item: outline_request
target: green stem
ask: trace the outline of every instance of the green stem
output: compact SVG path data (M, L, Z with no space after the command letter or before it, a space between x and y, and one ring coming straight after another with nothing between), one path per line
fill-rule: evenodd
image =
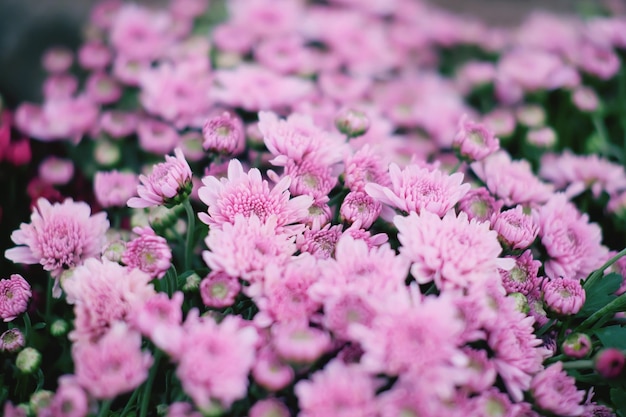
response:
M186 199L183 204L187 214L187 235L185 251L185 258L184 263L185 271L191 270L191 255L193 254L194 246L195 217L195 214L192 207L189 199Z
M579 361L563 362L563 369L567 370L568 369L589 369L593 368L593 364L594 365L592 360L577 360Z
M162 355L161 351L157 349L154 355L154 362L151 369L147 380L144 386L140 410L140 417L146 417L149 403L152 386L155 378L159 363L159 361Z
M29 339L29 337L31 333L32 326L30 318L27 312L24 312L23 317L24 324L25 328L24 333L24 338L27 342Z
M50 321L51 309L53 297L52 299L52 291L53 279L49 277L47 280L46 300L45 311L45 320L48 324Z
M453 167L449 173L450 174L454 174L460 168L464 161L461 159L459 159L459 160L455 166Z
M109 411L111 405L113 400L111 399L109 399L102 402L101 407L98 414L98 417L104 417L108 415Z
M587 328L593 325L597 321L603 317L608 314L613 314L616 312L621 310L626 304L626 293L619 296L586 319L578 326L577 330L579 331Z
M602 143L602 148L601 152L605 157L608 152L609 148L609 141L608 136L605 125L598 112L597 112L592 115L592 120L593 124Z
M616 262L622 257L626 255L626 249L624 249L610 259L598 269L594 271L584 283L583 286L585 288L592 286L594 282L602 276L604 271Z
M120 415L120 417L125 417L128 412L132 404L134 404L140 390L139 389L135 389L132 394L125 406Z

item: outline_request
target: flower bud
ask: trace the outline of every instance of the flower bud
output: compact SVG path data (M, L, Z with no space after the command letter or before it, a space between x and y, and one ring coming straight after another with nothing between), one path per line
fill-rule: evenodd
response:
M4 352L13 353L17 352L25 346L25 339L23 334L18 328L14 328L6 331L0 335L0 352Z
M26 374L32 373L38 369L41 362L41 354L36 349L29 347L22 349L18 355L15 363L18 369L22 372Z
M335 124L338 130L350 138L354 138L362 135L366 133L370 126L370 122L369 119L365 113L361 111L352 109L347 109L340 113L335 120Z
M625 357L621 350L614 348L606 348L597 354L594 359L594 368L599 374L605 378L610 379L618 377L623 372L625 361Z
M591 340L589 336L583 333L573 333L568 336L564 341L562 345L562 350L564 354L570 357L578 359L583 358L589 354L592 348L592 344Z
M40 410L48 408L55 394L51 391L45 390L39 390L31 395L29 403L30 409L34 414L38 414Z
M105 247L101 257L110 261L120 263L122 256L126 249L126 242L119 240L110 243Z
M52 336L59 337L64 335L68 332L69 328L68 322L62 319L56 319L51 323L50 328L50 332Z
M121 151L118 145L106 140L100 140L96 142L96 146L94 150L94 158L97 163L103 166L107 167L112 166L116 164L120 161L121 157Z
M194 273L190 275L185 279L185 282L182 287L183 292L191 292L195 291L199 288L201 280L201 278L198 274Z
M515 309L520 312L526 314L528 314L530 310L529 304L527 299L525 295L519 292L515 292L510 294L507 296L515 300Z

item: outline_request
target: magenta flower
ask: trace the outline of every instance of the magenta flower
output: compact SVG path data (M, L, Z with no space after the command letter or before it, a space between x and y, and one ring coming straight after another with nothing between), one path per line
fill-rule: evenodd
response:
M574 379L568 375L562 368L562 362L556 362L535 376L531 384L531 392L536 403L542 410L550 412L560 416L579 416L584 412L584 408L581 404L585 396L585 392L577 389Z
M172 255L169 245L166 239L157 235L151 228L147 227L136 227L132 230L138 236L126 244L126 247L121 259L124 264L131 268L137 268L144 272L149 274L152 278L162 278L170 267Z
M67 199L62 203L51 204L45 198L40 198L31 216L31 223L21 225L19 230L13 231L11 238L18 246L5 252L6 258L16 263L33 264L39 263L54 277L58 277L64 269L72 268L81 264L87 259L99 256L102 249L106 243L105 234L109 227L109 223L104 212L91 216L91 210L88 204Z
M545 303L549 309L559 315L573 315L579 312L586 300L586 295L579 281L575 279L562 278L548 279L544 280L542 286L543 298Z
M393 163L388 167L391 180L391 187L386 187L375 183L365 184L365 191L376 200L407 213L411 212L420 213L426 211L434 213L442 218L467 192L472 187L468 184L462 184L464 175L460 173L449 175L437 169L420 168L418 165L412 164L401 170L397 164Z
M168 209L181 203L187 198L191 191L192 183L192 172L180 148L175 148L175 158L168 155L165 156L165 161L154 166L152 171L149 176L141 175L138 177L142 184L138 186L137 191L139 197L130 198L127 203L129 207L138 208L165 205Z
M117 322L112 327L99 341L95 342L82 341L73 345L72 354L77 382L94 397L100 399L112 399L118 395L135 389L147 378L153 359L149 352L141 352L141 336L139 332L131 330L125 323Z
M109 172L101 171L96 172L94 179L94 193L97 200L100 205L105 208L114 207L124 207L129 199L135 195L139 182L137 175L133 173L121 172L114 170Z
M457 150L458 155L471 161L479 161L485 158L499 149L499 141L488 127L480 123L474 122L464 115L459 122L459 127L453 142L453 148Z
M581 333L572 333L566 337L562 344L561 348L564 354L570 357L578 359L584 358L586 356L592 351L593 347L591 338L587 334Z
M10 279L4 279L0 280L0 317L6 322L12 321L14 319L19 315L25 312L32 294L31 288L27 281L19 274L12 274Z
M626 362L626 358L623 352L616 348L607 348L600 351L594 358L594 369L603 377L609 379L616 378L622 374Z

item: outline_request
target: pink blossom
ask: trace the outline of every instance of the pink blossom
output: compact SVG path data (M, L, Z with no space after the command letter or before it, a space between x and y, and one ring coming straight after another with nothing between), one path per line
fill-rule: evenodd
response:
M372 84L372 79L368 76L356 74L348 74L338 71L323 71L318 74L317 84L324 96L330 98L336 102L343 103L353 103L359 101L365 96Z
M585 392L577 389L574 379L566 374L562 366L562 362L556 362L535 376L531 384L531 392L536 403L542 410L564 416L577 416L582 414L584 409L581 404L585 396Z
M59 387L45 413L38 412L38 416L45 417L81 417L87 415L89 411L89 400L86 392L79 384L75 376L69 375L65 375L59 378Z
M83 68L89 70L102 71L111 63L113 54L111 50L103 43L99 41L89 41L81 46L78 52L78 62Z
M585 302L586 295L579 281L574 279L560 278L556 278L544 280L541 287L543 294L543 298L545 303L550 310L559 315L573 315L579 312Z
M535 220L532 215L524 213L524 208L518 204L515 208L504 211L495 215L492 221L492 228L497 232L502 243L511 248L516 249L525 249L533 243L538 234L539 230Z
M62 203L51 204L45 198L40 198L31 216L31 224L22 223L19 229L12 233L11 238L15 244L20 245L5 252L6 258L17 263L34 264L39 263L55 277L59 276L64 269L72 268L81 264L87 259L99 256L106 241L105 234L109 227L109 223L104 212L91 216L90 206L83 202L75 202L71 199L67 199Z
M391 180L391 188L372 183L365 185L365 191L376 200L405 212L421 213L426 211L434 213L441 217L445 215L467 192L472 187L468 184L462 184L464 174L460 173L449 175L437 169L421 168L413 163L401 171L397 164L393 163L388 167Z
M111 104L116 102L122 97L122 88L114 78L103 72L95 72L90 75L86 81L85 90L88 97L96 103L101 104Z
M17 328L14 328L7 330L0 335L0 352L15 353L22 349L25 345L25 338L23 333Z
M137 328L144 335L150 338L158 347L168 351L167 346L161 344L161 334L169 334L169 338L174 338L182 322L182 306L184 297L182 292L178 291L173 294L171 299L164 293L157 293L149 297L134 313L129 319Z
M476 350L468 347L463 349L463 353L468 357L467 369L470 371L470 375L466 384L466 385L472 392L479 393L492 387L496 379L497 374L493 362L489 359L485 350Z
M325 300L324 305L324 325L330 330L337 339L344 340L351 340L354 338L350 334L350 329L354 324L358 324L370 327L378 312L376 300L373 297L361 294L351 294L346 288L343 293L339 295L334 295Z
M545 202L553 195L553 187L540 181L533 173L529 162L525 160L512 160L509 154L504 151L499 151L482 161L472 163L471 167L475 174L484 182L491 193L503 200L504 204L508 206L512 206L518 204L537 204Z
M566 337L561 346L561 349L564 354L570 357L578 359L584 358L586 356L592 351L593 347L591 338L587 334L583 333L572 333Z
M442 219L430 212L424 211L419 215L411 212L408 217L395 216L394 223L399 230L398 238L401 244L400 251L401 255L412 262L411 272L418 283L427 283L433 280L439 289L468 287L474 283L483 281L497 274L498 268L509 270L514 264L514 260L497 258L502 250L498 241L496 232L489 230L489 223L480 223L475 220L469 221L467 215L463 212L456 216L451 212Z
M296 250L293 237L277 231L277 217L273 215L269 217L263 223L255 214L245 218L242 214L237 214L233 223L224 223L221 228L211 229L205 241L209 251L204 251L202 255L204 260L213 271L221 271L233 276L252 282L256 281L263 277L264 268L271 263L281 264L287 261Z
M345 186L354 191L360 191L364 190L365 185L369 183L375 183L384 186L390 186L390 181L384 160L375 148L365 145L353 154L345 158Z
M620 69L620 58L611 47L600 42L587 38L578 43L576 51L572 55L573 60L578 67L583 71L604 80L608 80L616 75Z
M165 162L154 165L152 172L148 176L140 175L139 178L142 184L138 186L137 191L139 197L130 198L127 203L129 207L137 208L141 208L164 205L167 207L171 207L181 203L189 194L191 190L191 184L192 172L180 148L175 148L175 157L165 155Z
M147 378L153 359L149 353L141 351L141 335L137 332L130 329L126 324L118 322L98 341L94 343L84 341L73 345L72 354L77 382L94 397L100 399L112 399L118 395L135 389Z
M0 280L0 316L5 323L13 320L19 315L25 312L32 294L31 288L27 281L19 274L12 274L10 278Z
M349 223L353 223L359 219L361 223L361 227L368 229L378 217L382 209L381 204L364 192L360 191L352 191L347 194L342 203L340 209L341 218Z
M312 363L328 351L331 346L331 340L330 336L326 331L294 322L289 323L282 323L274 325L271 329L272 335L272 343L278 356L285 361L290 363L303 364Z
M213 401L217 401L224 407L228 407L236 400L244 397L247 393L248 381L248 375L255 360L255 346L258 336L255 329L244 324L242 320L235 316L226 316L219 325L211 318L196 319L193 323L186 323L186 335L183 339L180 354L175 357L178 362L176 374L181 382L183 389L193 400L196 405L201 411L209 409Z
M543 148L549 148L553 146L557 143L557 136L555 131L550 127L543 127L529 130L526 138L529 143L535 146Z
M121 172L114 170L112 171L97 171L94 177L94 192L96 199L101 206L105 208L112 207L124 207L129 199L135 195L139 182L137 175L129 172Z
M502 279L502 284L508 294L518 292L528 296L537 286L539 281L537 278L538 271L541 266L541 262L534 259L531 250L527 250L515 259L515 266L508 271L500 269L499 272Z
M125 56L117 55L113 63L112 74L123 84L135 87L139 86L143 75L146 71L150 70L151 66L149 60L129 58Z
M266 222L270 216L276 216L277 226L283 226L300 221L307 215L307 211L312 202L312 198L308 196L299 196L291 199L288 189L291 181L289 177L285 177L270 190L268 182L262 179L260 171L256 168L250 169L248 173L244 173L241 163L234 158L228 165L228 177L220 179L212 176L204 177L202 181L204 186L200 188L198 193L201 201L208 205L208 216L205 212L199 214L200 220L212 227L223 227L228 223L232 224L238 214L247 217L254 215L262 222Z
M336 225L334 226L329 223L320 228L309 228L305 229L303 234L297 236L296 240L297 248L302 252L310 253L319 259L326 259L332 256L334 252L336 244L342 234L341 225Z
M3 407L3 415L6 417L26 417L28 416L27 411L23 406L14 406L12 402L10 401L6 401Z
M584 112L592 112L596 111L599 105L599 98L596 92L591 87L581 86L573 90L571 97L572 103L580 110Z
M75 269L70 276L64 279L62 285L67 297L67 303L74 305L75 320L74 329L69 336L71 340L83 342L93 341L103 336L115 321L128 321L145 302L155 294L153 287L149 283L151 277L138 269L130 270L116 263L89 259L82 266Z
M249 417L290 417L291 414L285 404L276 399L272 398L266 398L268 399L261 400L255 403L251 408L249 412Z
M624 354L620 349L614 348L606 348L597 353L594 359L594 368L603 378L611 379L619 377L622 373L626 362L626 358Z
M41 162L38 169L40 178L51 184L58 185L65 185L71 180L74 175L74 165L71 160L59 158L54 156L49 156Z
M245 136L243 124L240 118L233 114L228 112L223 112L222 114L206 120L202 129L204 140L202 146L205 150L227 155L236 155L244 151L245 143Z
M180 140L180 137L177 131L169 124L155 119L143 118L138 123L136 132L139 140L140 147L145 151L161 155L171 152L178 144Z
M264 39L260 44L254 46L254 54L256 61L263 66L282 74L290 74L307 73L315 69L319 65L314 61L315 56L312 50L305 46L305 41L302 36L295 33L283 36Z
M286 0L236 0L228 3L229 13L233 24L243 27L256 38L286 35L284 34L296 32L298 22L302 19L303 5Z
M126 248L122 256L122 262L131 269L137 268L148 274L153 278L162 278L170 267L172 255L169 245L166 239L158 235L149 227L134 227L133 232L138 236L127 243Z
M259 353L253 366L252 373L255 381L264 388L270 391L278 391L284 388L294 380L295 373L292 367L279 359L275 352L269 349L262 349Z
M512 111L504 108L497 108L492 111L483 117L483 122L493 131L495 135L502 138L504 137L508 137L514 133L516 126L516 121Z
M57 46L49 49L43 54L42 60L42 64L45 70L51 73L63 73L71 67L74 59L72 51L62 46Z
M297 163L291 160L287 161L284 170L284 175L290 177L291 181L289 189L292 195L308 195L314 198L318 202L322 200L327 200L330 192L337 184L337 176L333 167L324 164L312 157L308 157ZM279 182L279 176L272 179Z
M99 121L99 128L114 139L120 139L130 135L135 132L139 121L138 116L134 113L113 110L102 112Z
M224 272L218 271L213 271L200 282L200 295L205 306L213 308L222 308L230 306L234 304L235 300L241 289L241 285L236 277L231 276Z
M372 417L376 415L375 395L376 385L372 377L356 364L346 365L338 360L332 360L324 369L314 373L310 380L301 380L295 386L295 391L301 411L299 416L306 417L322 417L331 416L346 417L351 416Z
M538 213L538 220L540 229L539 236L549 258L544 264L546 274L551 277L563 277L577 280L586 278L588 274L600 266L609 250L601 245L602 231L596 223L589 223L588 214L581 214L573 204L567 201L566 195L557 194L541 207Z
M67 99L74 95L78 88L78 80L75 76L68 74L56 74L50 76L44 81L43 90L44 99L46 100Z
M171 41L169 34L171 19L165 12L156 12L136 4L125 4L119 8L112 22L110 33L111 44L118 54L133 59L150 60L161 56Z
M474 122L464 115L459 122L459 127L453 142L453 148L457 150L459 155L471 161L478 161L483 159L499 149L499 141L492 132L483 124Z
M459 209L467 214L469 220L475 220L479 222L486 222L491 220L500 210L503 204L502 202L496 201L484 187L479 187L468 191L459 201L458 206Z
M167 411L166 417L202 417L201 413L197 411L193 411L196 409L190 403L184 402L174 402L168 406Z

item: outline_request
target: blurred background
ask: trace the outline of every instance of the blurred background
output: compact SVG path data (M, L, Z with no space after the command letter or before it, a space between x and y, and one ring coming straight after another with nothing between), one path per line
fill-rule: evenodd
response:
M40 101L40 86L44 75L40 67L40 55L51 45L64 45L75 49L80 43L82 27L95 0L0 0L0 92L9 106L25 100ZM435 5L466 15L477 17L487 23L494 25L509 25L519 23L530 11L539 9L569 13L574 13L600 0L432 0ZM143 0L144 3L157 4L165 0ZM625 0L612 0L620 3Z

